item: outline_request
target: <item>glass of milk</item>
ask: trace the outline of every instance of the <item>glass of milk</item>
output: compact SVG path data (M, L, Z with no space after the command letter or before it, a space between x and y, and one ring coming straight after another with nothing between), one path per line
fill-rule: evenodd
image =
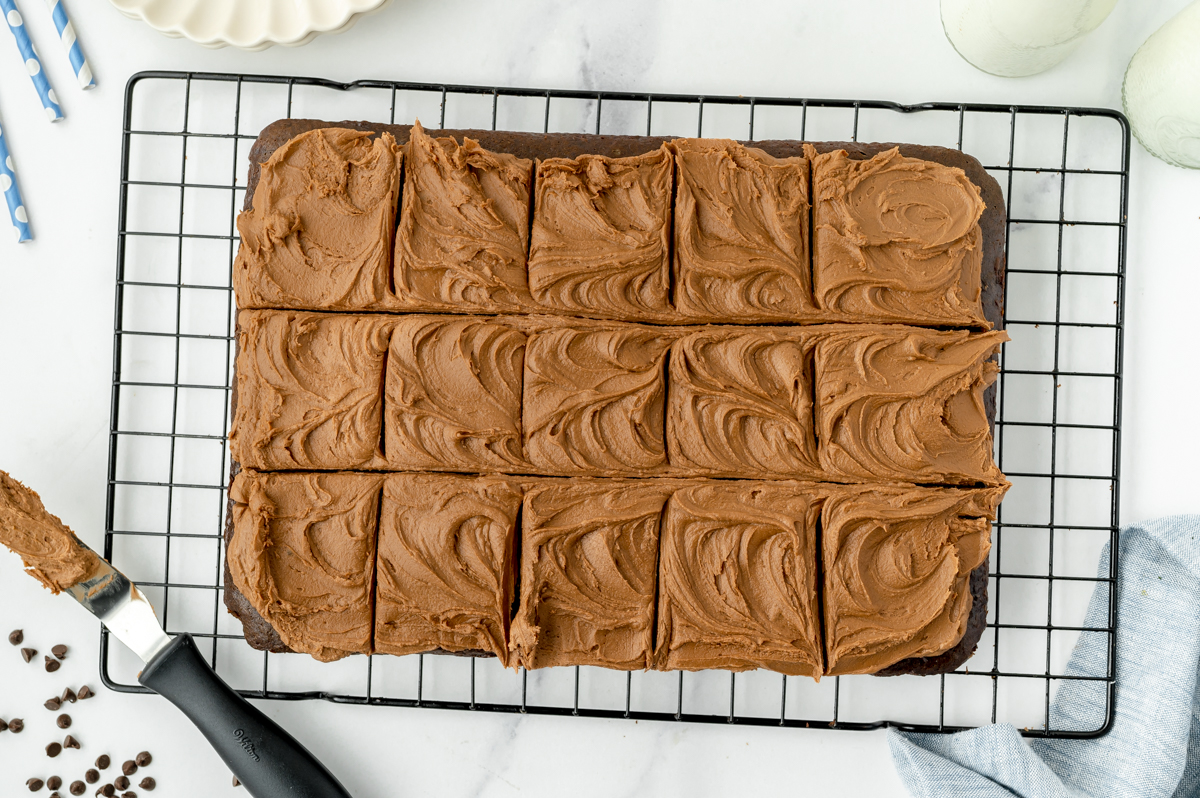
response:
M1170 164L1200 170L1200 0L1195 0L1150 37L1134 55L1127 69L1122 90L1123 105L1135 137L1153 154Z

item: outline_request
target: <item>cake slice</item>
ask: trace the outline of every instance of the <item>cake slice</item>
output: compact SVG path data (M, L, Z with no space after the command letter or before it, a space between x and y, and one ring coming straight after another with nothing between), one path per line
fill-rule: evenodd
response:
M226 551L231 580L256 612L274 628L282 642L292 651L308 653L320 661L332 661L353 653L370 654L373 650L373 590L379 498L384 477L370 474L324 473L260 473L245 470L235 478L230 489L232 532Z
M519 482L497 477L466 477L454 475L395 474L385 478L378 544L378 583L376 595L375 648L381 653L402 655L440 650L452 652L475 651L492 653L507 664L509 619L514 597L516 524L522 496Z
M675 492L668 503L662 536L655 669L696 671L714 668L736 671L764 668L791 675L821 676L823 668L822 639L818 607L817 522L823 498L819 486L808 483L732 481L694 485Z
M331 470L380 467L384 361L393 320L386 316L320 314L294 311L243 311L238 315L237 402L229 437L233 460L243 467L262 470L301 469Z

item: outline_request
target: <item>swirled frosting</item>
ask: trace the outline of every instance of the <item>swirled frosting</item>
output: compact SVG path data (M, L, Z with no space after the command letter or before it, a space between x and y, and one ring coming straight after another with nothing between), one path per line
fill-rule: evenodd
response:
M647 669L652 655L656 573L661 515L671 488L660 481L573 481L559 485L543 485L530 488L524 500L521 559L521 603L512 625L511 646L523 666L530 669L560 665L593 665L624 670Z
M817 593L816 532L821 503L817 486L783 482L719 482L684 488L671 497L662 534L656 668L691 670L718 668L737 671L764 668L792 675L821 676L823 655Z
M229 438L234 459L247 467L261 469L353 469L377 465L382 423L382 391L384 363L392 320L385 316L326 315L291 311L243 311L238 317L237 406Z
M389 466L409 470L502 471L525 467L521 431L521 394L526 335L506 325L484 319L411 316L399 321L392 336L387 367L385 426L385 447Z
M498 311L531 306L526 272L533 161L483 149L475 140L465 137L461 146L453 137L431 138L418 122L412 129L406 149L404 190L395 253L395 291L399 304L429 309Z
M392 241L400 189L401 152L389 132L373 139L374 134L341 128L311 130L286 142L262 165L251 210L241 213L237 221L241 241L232 276L239 308L290 307L333 310L361 310L381 307L387 302Z
M523 400L526 455L534 467L552 474L645 475L661 470L666 464L664 432L665 378L664 360L673 335L653 328L630 327L615 329L555 329L532 335L526 352Z
M959 168L902 156L897 147L865 160L851 160L844 149L813 157L814 245L813 279L816 302L820 308L871 321L918 321L933 324L989 327L981 306L982 235L979 222L985 207L979 188Z
M399 474L386 478L379 531L375 646L380 653L409 654L440 649L453 652L469 650L488 651L507 664L509 617L513 602L515 563L513 558L518 510L523 496L517 482L495 477L464 477L449 475Z
M232 579L255 610L275 628L283 642L293 650L308 653L320 661L333 661L352 653L372 653L372 600L379 501L383 477L364 474L267 474L245 471L236 477L231 487L233 533L228 545L227 559Z
M676 342L671 350L667 422L668 453L671 466L689 472L728 476L756 475L811 476L818 472L813 420L811 345L804 345L802 336L767 329L740 331L726 328L692 334Z
M819 458L824 471L839 479L945 483L1004 482L1004 478L993 459L992 435L983 400L984 390L995 380L999 367L991 358L1008 336L1002 331L979 333L879 327L829 337L816 344L815 361Z
M720 321L796 321L813 314L808 238L808 160L802 157L779 159L727 139L678 139L671 143L676 159L675 238L675 306L682 315Z
M575 159L553 158L537 163L536 197L529 268L530 290L538 304L562 311L619 318L637 318L647 312L669 312L669 247L673 158L665 144L656 151L621 159L587 154Z
M0 470L0 543L22 558L26 572L55 594L68 589L98 574L102 562L97 555L79 541L73 531L46 510L38 494Z
M1006 487L970 490L877 486L835 492L825 503L822 518L825 635L829 674L872 673L907 658L933 656L951 649L963 636L973 603L968 581L972 571L988 558L991 523Z

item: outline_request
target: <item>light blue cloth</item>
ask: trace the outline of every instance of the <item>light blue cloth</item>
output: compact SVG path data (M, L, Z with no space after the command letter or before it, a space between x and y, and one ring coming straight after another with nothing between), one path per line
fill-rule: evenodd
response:
M952 735L889 733L889 742L898 772L913 796L983 798L1103 798L1183 798L1200 797L1200 697L1196 692L1200 646L1200 515L1167 518L1127 527L1120 534L1115 718L1109 734L1092 740L1023 740L1012 725L994 725ZM1105 682L1063 682L1051 709L1051 728L1095 728L1104 715ZM1106 675L1107 635L1083 632L1066 669L1073 675ZM1108 584L1100 584L1092 597L1084 626L1106 626L1109 605ZM1107 576L1110 552L1105 547L1098 573Z

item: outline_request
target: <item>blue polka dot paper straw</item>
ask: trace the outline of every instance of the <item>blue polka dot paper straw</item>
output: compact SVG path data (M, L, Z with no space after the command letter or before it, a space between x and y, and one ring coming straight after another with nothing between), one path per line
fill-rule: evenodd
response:
M58 103L57 97L47 78L19 11L16 7L15 0L0 0L0 7L15 39L26 68L40 97L48 119L53 122L63 118L63 113Z
M47 7L50 11L61 41L82 89L94 88L96 84L92 71L83 53L73 25L67 15L61 0L45 0Z
M32 239L27 212L23 203L13 167L13 161L8 149L3 133L3 129L0 125L0 193L4 194L18 242L25 242Z

